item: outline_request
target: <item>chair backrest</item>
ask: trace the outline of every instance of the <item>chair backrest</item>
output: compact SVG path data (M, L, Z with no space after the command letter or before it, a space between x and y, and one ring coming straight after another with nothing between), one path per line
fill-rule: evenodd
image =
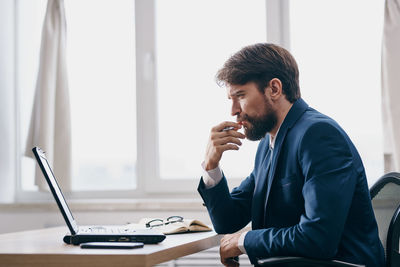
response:
M400 266L400 249L399 251L400 243L400 204L390 222L387 238L387 248L386 246L387 254L387 266L392 267L396 267Z
M385 249L385 253L387 261L387 266L396 266L392 265L393 261L398 261L400 221L400 173L392 172L381 177L370 189L371 200L378 225L379 232L379 236Z

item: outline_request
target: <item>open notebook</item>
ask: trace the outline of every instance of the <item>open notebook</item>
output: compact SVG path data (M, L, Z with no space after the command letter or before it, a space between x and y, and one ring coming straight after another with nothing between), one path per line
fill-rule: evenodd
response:
M183 219L183 220L167 224L163 224L158 226L151 227L151 229L156 229L166 235L171 234L183 233L192 232L199 232L212 231L212 229L201 221L194 219ZM146 223L156 219L150 218L144 218L139 221L139 225L142 227L146 227Z

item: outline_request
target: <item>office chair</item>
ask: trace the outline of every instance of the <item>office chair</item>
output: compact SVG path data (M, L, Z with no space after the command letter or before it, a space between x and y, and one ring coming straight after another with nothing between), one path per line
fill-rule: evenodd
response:
M400 173L392 172L381 177L370 189L371 200L378 225L379 236L385 250L386 263L386 267L400 267L400 261L399 245L400 235ZM353 264L336 260L322 260L300 257L272 257L258 260L256 267L257 266L283 267L308 266L318 266L322 267L326 266L349 267L364 267L364 265Z

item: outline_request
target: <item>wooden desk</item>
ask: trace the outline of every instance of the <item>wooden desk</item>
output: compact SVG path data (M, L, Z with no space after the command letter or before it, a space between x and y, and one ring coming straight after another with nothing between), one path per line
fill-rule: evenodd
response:
M68 232L66 226L46 229L5 234L0 235L0 266L38 266L42 267L49 266L66 266L70 267L89 266L96 266L100 267L105 266L150 266L201 251L218 245L221 237L214 232L208 232L184 234L170 235L162 242L156 245L146 245L142 248L136 249L82 249L78 246L66 245L62 240L64 234Z

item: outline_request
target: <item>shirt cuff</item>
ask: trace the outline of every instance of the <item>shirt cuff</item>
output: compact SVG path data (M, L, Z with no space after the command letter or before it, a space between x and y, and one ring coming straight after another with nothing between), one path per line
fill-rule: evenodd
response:
M213 187L219 183L222 179L223 175L222 176L222 172L219 166L211 170L207 171L205 169L205 162L203 161L201 165L203 170L203 179L206 189L212 188Z
M247 254L247 253L244 246L244 240L246 235L248 231L244 232L243 232L240 236L238 240L238 247L241 252L245 254Z

